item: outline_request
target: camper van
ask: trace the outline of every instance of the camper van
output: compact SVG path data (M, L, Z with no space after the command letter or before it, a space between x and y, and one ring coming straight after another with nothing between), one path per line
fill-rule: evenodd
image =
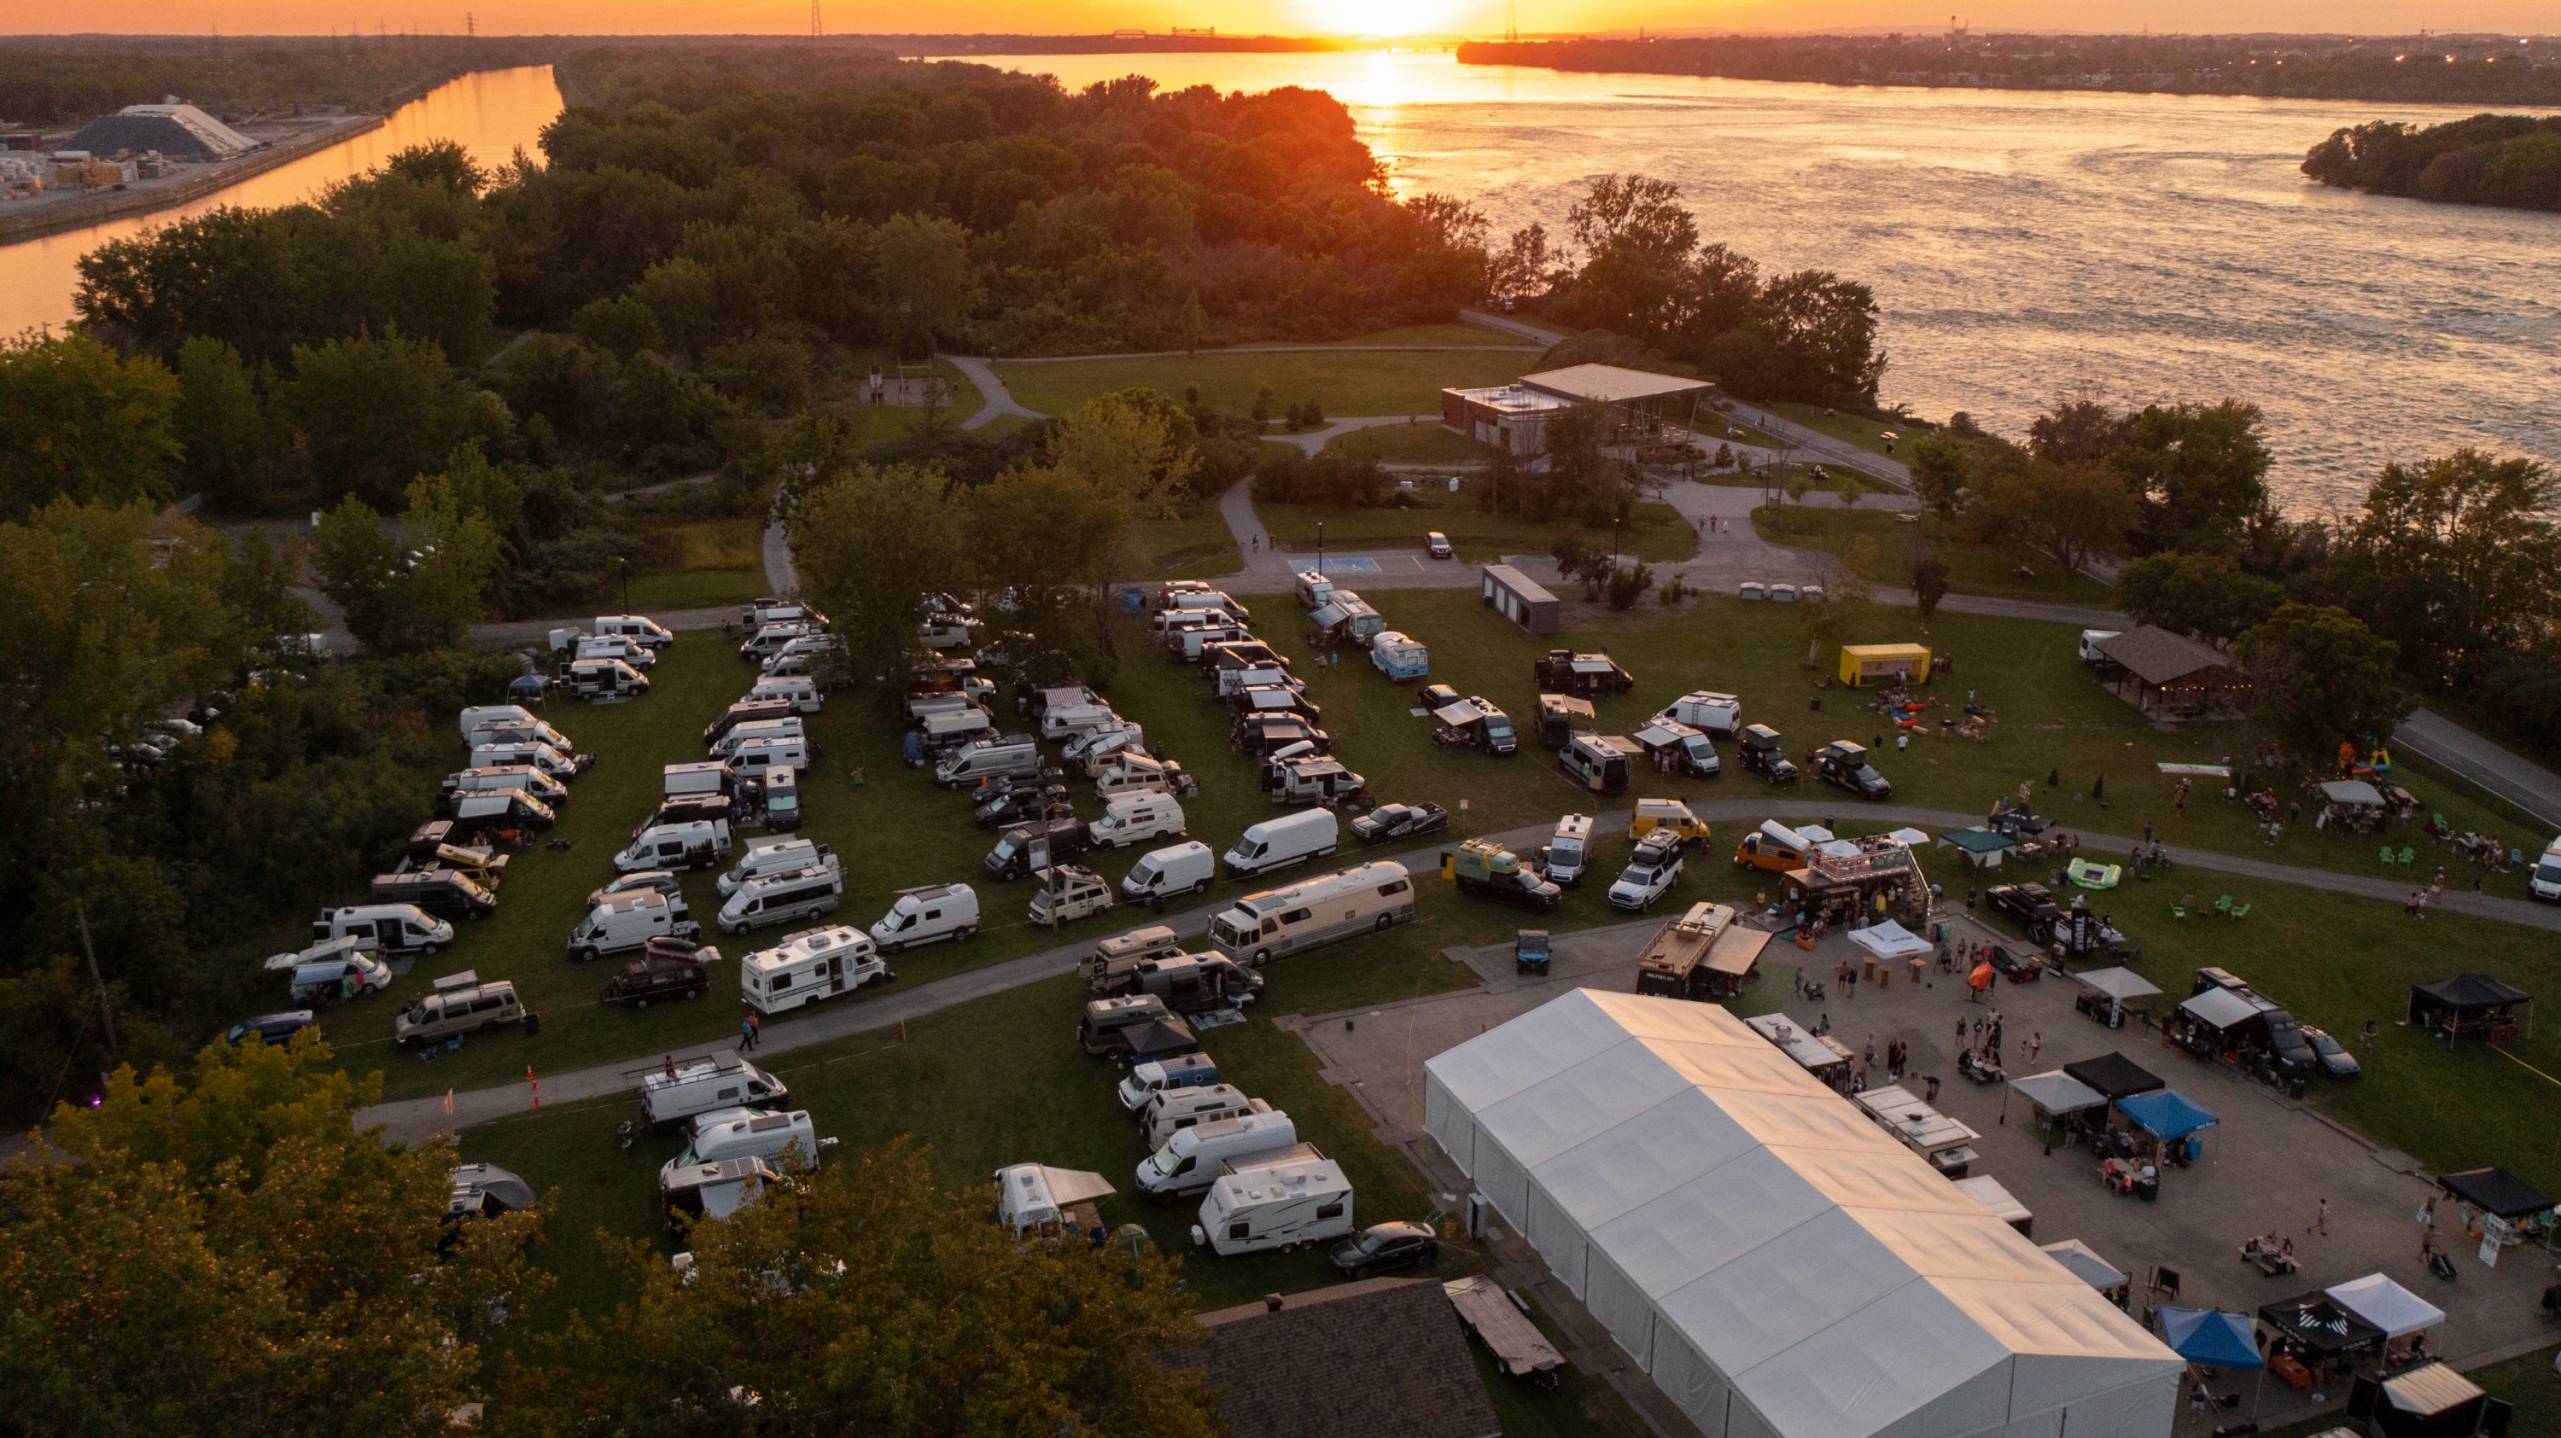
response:
M1569 695L1543 693L1538 696L1539 723L1538 736L1542 748L1557 749L1565 748L1576 733L1594 729L1597 724L1596 711L1589 700Z
M961 749L974 742L995 737L997 730L992 718L985 710L972 706L960 710L928 713L916 721L914 727L923 750L938 757Z
M1216 876L1216 858L1205 843L1189 841L1148 852L1135 863L1120 883L1122 898L1134 902L1143 901L1160 910L1168 899L1207 889Z
M843 878L829 854L824 865L760 874L746 879L729 895L716 920L723 932L737 934L761 927L819 917L836 911L843 893Z
M394 978L388 966L377 956L373 940L363 934L319 940L299 951L274 955L264 961L263 970L288 975L290 1002L307 1007L333 998L352 997L386 988Z
M1107 801L1125 795L1147 793L1162 793L1185 798L1198 792L1198 784L1178 762L1157 759L1147 755L1123 753L1112 756L1097 770L1089 770L1097 796Z
M828 844L799 839L765 839L750 844L735 865L721 874L716 883L717 890L724 899L734 894L750 880L807 868L820 868L835 872L841 865Z
M1329 809L1312 808L1258 823L1247 828L1236 844L1221 857L1229 874L1241 877L1256 875L1334 853L1339 843L1339 823L1336 815Z
M768 774L777 770L798 770L808 768L813 757L811 747L804 738L750 740L738 746L724 762L737 780L760 782Z
M964 939L975 933L979 919L979 901L973 889L966 884L919 886L897 891L891 909L868 930L885 953L896 953L917 945L947 939Z
M1729 694L1700 690L1682 695L1654 716L1658 720L1667 720L1690 726L1712 736L1734 736L1741 727L1739 697Z
M542 742L474 744L468 761L473 769L528 767L555 781L565 782L577 776L585 766L578 757Z
M1086 1004L1078 1029L1079 1048L1090 1056L1122 1051L1121 1033L1125 1030L1172 1020L1172 1015L1162 999L1154 995L1131 995L1092 1000Z
M675 643L675 634L647 615L596 615L591 631L595 636L625 638L652 650L662 649Z
M2556 837L2547 847L2529 877L2529 892L2534 899L2549 902L2561 902L2561 837Z
M799 712L795 706L785 701L768 699L764 700L744 700L730 705L703 730L703 738L708 752L716 752L716 747L731 730L741 725L796 717Z
M681 1234L702 1219L724 1219L734 1215L781 1181L779 1173L764 1159L750 1157L695 1165L662 1177L662 1199L670 1232Z
M1211 1185L1190 1233L1193 1242L1223 1256L1300 1246L1346 1237L1354 1231L1352 1186L1340 1167L1310 1145L1300 1145L1285 1156L1235 1169L1221 1176Z
M413 904L399 903L352 906L321 910L311 929L315 942L355 937L385 956L424 955L449 947L456 935L452 923L434 918Z
M568 665L563 681L571 693L581 698L600 703L620 702L645 695L650 690L650 681L624 660L612 658L575 659Z
M739 643L738 652L741 657L760 664L795 639L817 632L816 627L804 621L774 621L757 626Z
M1042 766L1042 757L1036 743L1025 735L1004 735L974 740L941 760L934 769L934 782L945 789L975 784L991 777L1036 775Z
M603 956L645 948L652 938L673 938L691 942L700 936L700 926L688 918L681 903L653 890L643 890L605 897L569 934L566 947L570 959L585 963Z
M444 869L423 869L414 871L376 875L371 882L369 897L377 904L413 905L442 920L476 919L494 912L498 904L494 894L463 872Z
M1722 770L1719 757L1707 733L1687 723L1658 717L1636 730L1631 737L1654 764L1673 773L1694 777L1714 777Z
M752 1110L697 1125L684 1151L661 1167L662 1192L687 1168L737 1159L762 1159L780 1169L815 1167L821 1150L835 1146L835 1139L818 1139L808 1110L764 1111Z
M1594 822L1590 815L1568 814L1561 818L1543 854L1543 874L1550 882L1568 886L1577 885L1589 863Z
M1764 822L1756 832L1745 836L1736 851L1734 860L1737 868L1756 869L1782 873L1804 867L1811 845L1807 837L1792 828L1772 820Z
M490 833L532 833L551 829L557 817L549 805L520 789L458 792L444 805L459 837L466 840Z
M1029 876L1081 856L1092 845L1086 825L1072 817L1031 821L1006 828L982 862L986 872L1001 882Z
M1336 592L1334 583L1320 572L1314 570L1298 571L1294 577L1294 587L1299 602L1309 610L1318 609L1330 601Z
M1175 1058L1143 1062L1134 1066L1116 1089L1122 1108L1135 1116L1150 1105L1157 1096L1181 1090L1214 1085L1219 1081L1215 1061L1205 1054L1192 1054Z
M803 623L822 628L829 623L827 617L795 599L779 597L760 597L741 608L740 627L751 631L769 624L782 623Z
M394 1040L405 1047L480 1032L506 1024L522 1023L530 1033L534 1026L533 1016L522 1007L512 982L502 980L483 983L474 971L466 971L434 981L431 992L395 1018Z
M1088 825L1088 839L1094 848L1107 849L1119 848L1165 836L1182 836L1186 831L1182 807L1171 795L1159 793L1124 794L1110 800L1103 815Z
M1250 1099L1231 1084L1215 1083L1200 1087L1180 1088L1158 1093L1135 1115L1150 1152L1162 1147L1176 1132L1199 1125L1271 1110L1267 1101Z
M1417 681L1429 676L1428 647L1401 632L1383 630L1369 640L1371 662L1393 682Z
M1415 917L1415 900L1408 871L1395 861L1378 861L1309 879L1287 887L1249 895L1212 919L1209 933L1214 946L1232 960L1258 969L1273 959L1359 933L1382 930Z
M588 636L577 639L571 651L572 660L609 659L621 660L636 670L646 670L654 666L657 656L652 649L630 638L622 636Z
M795 767L777 766L766 770L761 776L763 824L769 830L777 833L798 831L802 823L801 793L798 777L801 771Z
M1144 1197L1163 1198L1210 1189L1228 1165L1246 1166L1280 1157L1299 1144L1294 1124L1285 1112L1275 1110L1181 1129L1135 1168L1135 1185Z
M448 799L455 794L511 790L521 790L554 807L564 803L569 793L564 783L530 766L465 769L448 774L442 782L442 789Z
M728 796L735 790L734 778L725 765L716 760L665 765L662 769L662 797L668 799L701 796Z
M1632 740L1617 736L1577 733L1558 755L1559 768L1581 786L1600 794L1624 793L1629 786L1636 758L1641 752Z
M822 712L823 699L814 680L804 675L760 677L745 695L744 702L774 701L788 703L802 715L812 715Z
M701 869L713 867L732 850L728 823L721 820L697 820L683 823L649 825L641 831L628 846L613 858L614 871L624 874L657 869Z
M1038 888L1034 891L1028 905L1028 916L1034 924L1052 928L1109 910L1115 901L1110 883L1090 868L1074 864L1059 864L1046 871Z
M645 1072L641 1080L643 1118L659 1130L670 1129L692 1117L718 1109L745 1107L777 1107L789 1100L788 1086L732 1052L671 1063Z
M1212 644L1250 639L1251 631L1238 624L1213 622L1178 627L1167 634L1165 644L1170 655L1181 662L1196 663L1206 647Z
M544 741L565 752L574 752L574 747L560 732L522 706L511 704L491 706L468 706L459 711L459 732L468 743L476 733L496 728L533 730Z
M712 760L725 760L734 755L740 746L753 741L802 740L806 739L806 729L802 720L795 712L778 718L762 719L733 725L707 745L707 757Z
M895 979L879 951L878 945L860 929L845 924L792 933L776 946L744 955L740 970L742 994L746 1006L762 1014L773 1015Z

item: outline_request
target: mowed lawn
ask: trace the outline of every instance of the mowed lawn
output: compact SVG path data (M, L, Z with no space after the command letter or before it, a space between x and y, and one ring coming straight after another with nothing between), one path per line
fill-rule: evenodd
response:
M1833 438L1841 440L1880 456L1888 455L1884 434L1890 431L1900 436L1893 457L1902 458L1909 440L1922 431L1919 426L1832 411L1822 406L1781 401L1763 406L1766 410Z
M1446 428L1433 417L1404 424L1394 424L1349 431L1327 442L1328 452L1375 460L1384 464L1440 465L1469 469L1485 466L1494 452L1491 447Z
M1313 552L1318 542L1317 525L1323 522L1323 543L1333 553L1386 548L1420 548L1428 531L1447 533L1460 562L1490 561L1506 555L1545 555L1560 536L1572 535L1603 551L1613 543L1613 526L1566 519L1538 522L1518 515L1490 513L1477 508L1466 491L1455 494L1436 489L1416 495L1412 506L1356 509L1258 502L1255 509L1271 539L1285 549ZM1623 553L1645 561L1675 561L1688 558L1698 550L1698 535L1668 503L1641 500L1616 536Z
M1135 387L1151 387L1179 399L1196 386L1202 406L1237 414L1249 413L1259 393L1268 389L1275 421L1288 406L1314 400L1328 417L1438 414L1441 388L1506 384L1536 365L1534 355L1509 350L1379 351L1204 352L1195 356L1001 363L996 370L1020 404L1056 416L1100 396Z
M1853 548L1864 540L1872 558L1860 569L1872 582L1906 588L1911 585L1912 545L1925 539L1934 554L1948 566L1950 589L1959 592L2103 608L2113 605L2111 588L2046 556L1972 542L1935 517L1882 511L1781 505L1760 507L1751 514L1755 533L1769 542L1822 551L1847 561Z

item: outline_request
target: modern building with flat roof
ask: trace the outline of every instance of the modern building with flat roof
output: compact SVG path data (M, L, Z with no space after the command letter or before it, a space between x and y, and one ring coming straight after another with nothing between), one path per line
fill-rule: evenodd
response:
M1716 390L1712 382L1603 364L1582 364L1525 375L1512 385L1442 390L1443 425L1470 438L1526 458L1546 451L1545 426L1552 415L1579 405L1598 405L1610 410L1616 425L1650 425L1667 417L1687 422L1688 412Z

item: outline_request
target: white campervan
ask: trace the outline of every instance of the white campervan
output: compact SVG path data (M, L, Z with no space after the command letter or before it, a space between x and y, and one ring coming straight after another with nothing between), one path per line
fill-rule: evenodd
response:
M625 638L654 651L675 643L675 634L648 616L623 614L619 615L600 615L595 618L591 631L595 636Z
M1266 1101L1249 1098L1233 1084L1217 1084L1167 1090L1154 1095L1136 1116L1152 1152L1164 1145L1177 1132L1200 1125L1272 1110Z
M441 950L452 943L455 931L450 921L434 918L414 904L363 904L322 910L312 925L312 938L317 941L354 937L364 939L370 947L387 956L419 954Z
M665 765L662 769L662 798L669 800L680 798L729 795L734 789L733 777L724 764L716 760Z
M751 843L735 864L717 878L717 891L725 898L734 894L750 880L806 868L821 868L833 871L840 867L839 861L829 845L805 839L791 838L770 838Z
M1203 1191L1214 1184L1225 1167L1253 1164L1282 1156L1299 1144L1293 1122L1285 1112L1274 1110L1183 1128L1136 1166L1135 1183L1141 1195L1158 1198Z
M823 709L823 700L813 679L805 676L760 677L744 697L744 702L777 701L790 703L802 714L817 714Z
M1739 697L1731 694L1700 690L1684 694L1654 716L1687 725L1713 736L1734 737L1741 728Z
M748 878L727 898L716 919L723 933L740 934L755 928L819 917L836 911L844 890L842 875L832 864L826 867L815 866Z
M543 740L565 751L573 749L566 738L530 711L519 705L469 706L459 711L459 730L467 741L477 732L492 727L527 728L544 731Z
M662 1190L668 1187L683 1169L735 1159L763 1159L782 1170L815 1168L821 1150L834 1147L837 1140L817 1138L808 1110L752 1111L697 1125L687 1148L661 1168Z
M775 1106L787 1101L789 1090L780 1080L733 1054L726 1053L688 1060L644 1073L642 1080L642 1113L651 1124L664 1129L711 1110L747 1106Z
M1139 858L1120 883L1122 898L1134 902L1143 901L1160 910L1167 899L1207 889L1216 876L1216 858L1207 845L1198 841L1187 842L1154 850Z
M1198 1221L1190 1230L1193 1242L1223 1256L1311 1244L1348 1236L1354 1229L1352 1185L1338 1164L1323 1157L1312 1145L1302 1145L1288 1156L1235 1170L1216 1179L1202 1203Z
M569 957L583 963L599 957L641 949L653 938L691 939L700 933L699 925L687 918L683 904L655 890L641 890L604 897L570 933L566 946Z
M569 792L565 784L531 766L513 766L468 769L447 775L442 786L447 794L474 793L521 790L549 805L556 806L565 802Z
M726 759L726 765L737 779L761 780L770 772L781 769L799 770L809 767L813 755L805 738L755 739L739 745Z
M934 769L934 782L941 787L962 787L992 777L1018 777L1037 774L1041 767L1041 756L1037 745L1027 737L1016 735L975 740L940 761Z
M617 658L574 659L568 666L564 681L570 692L579 697L599 702L612 702L644 695L650 690L650 681L627 662Z
M615 872L625 874L654 869L696 869L710 867L731 852L731 840L727 821L714 819L648 826L635 836L633 842L613 858Z
M898 891L889 912L868 931L884 952L895 953L919 944L941 940L967 938L976 931L979 919L979 901L973 889L967 884L920 886Z
M795 715L751 721L732 726L707 745L707 757L714 760L726 760L744 743L759 740L806 739L806 730L802 719Z
M1165 836L1181 836L1187 832L1181 804L1169 794L1161 793L1123 794L1110 800L1103 815L1087 825L1089 841L1097 848L1119 848Z
M1314 807L1252 825L1221 858L1229 874L1252 876L1333 853L1339 845L1339 823L1333 811Z
M886 982L894 978L874 941L856 927L839 925L793 933L777 946L748 953L741 959L741 989L745 1005L761 1014L775 1014L854 991L875 982Z
M476 743L471 750L469 762L472 768L530 767L550 779L566 782L582 771L575 758L568 753L543 742L520 743Z
M1214 946L1232 961L1260 968L1272 959L1363 932L1382 931L1415 917L1415 900L1408 871L1395 861L1378 861L1311 878L1285 888L1248 895L1212 919L1209 933Z
M572 660L619 659L636 669L645 670L653 666L656 661L655 651L631 637L616 635L612 636L588 636L577 639L572 654Z

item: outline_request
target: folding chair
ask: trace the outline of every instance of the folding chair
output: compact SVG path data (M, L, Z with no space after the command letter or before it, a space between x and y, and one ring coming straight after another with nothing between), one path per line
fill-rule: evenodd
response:
M2389 866L2396 862L2394 852L2388 844L2379 849L2379 861L2384 865Z
M2413 847L2405 845L2399 852L2398 861L2403 866L2413 865L2416 861L2416 855Z
M2183 920L2188 917L2188 912L2186 907L2182 902L2173 900L2171 907L2174 919Z
M2228 912L2228 917L2237 920L2245 918L2251 907L2249 904L2234 904Z
M2213 907L2218 914L2229 916L2233 907L2233 901L2230 895L2225 894L2218 897Z

